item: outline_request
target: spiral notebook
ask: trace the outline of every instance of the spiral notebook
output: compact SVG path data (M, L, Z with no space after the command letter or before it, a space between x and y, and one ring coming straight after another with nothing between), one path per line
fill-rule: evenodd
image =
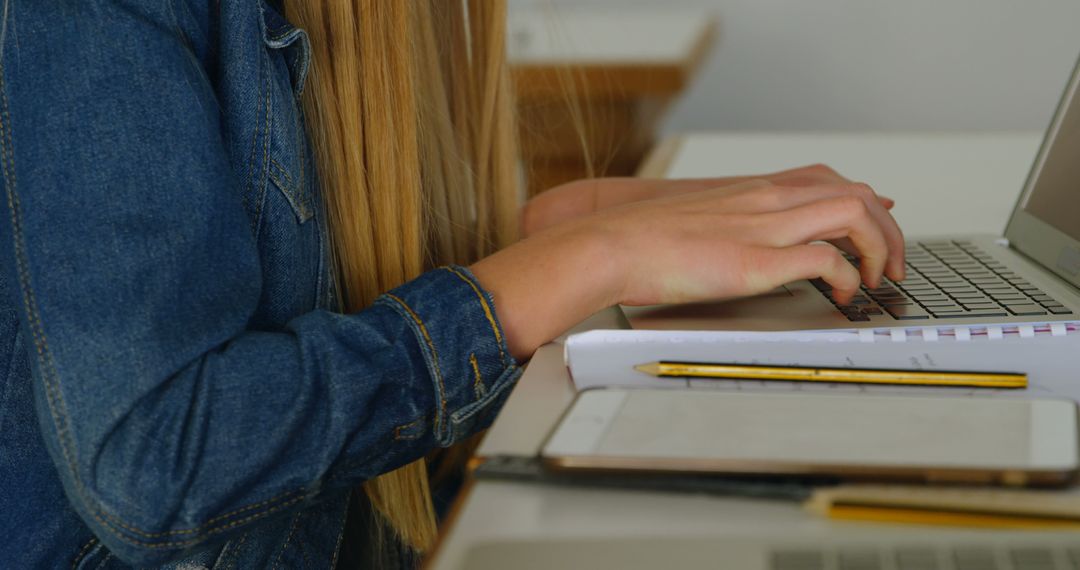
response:
M999 396L1029 398L1064 398L1080 400L1080 321L993 326L864 329L856 330L761 332L707 331L595 330L569 336L565 344L565 360L577 389L608 386L670 388L702 388L725 390L849 393L856 392L877 393ZM636 365L662 360L786 366L1021 372L1028 374L1028 387L1022 390L769 381L659 378L633 370Z

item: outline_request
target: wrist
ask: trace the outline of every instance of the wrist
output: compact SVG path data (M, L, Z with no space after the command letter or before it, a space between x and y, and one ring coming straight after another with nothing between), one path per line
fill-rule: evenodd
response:
M593 312L619 304L624 300L627 283L631 265L627 251L627 240L620 237L618 231L606 223L590 220L591 223L583 223L575 230L580 233L574 239L574 247L578 250L582 265L591 277L591 288L595 306Z
M617 303L622 292L623 258L614 232L595 219L564 224L541 232L473 264L470 268L480 284L494 296L497 312L512 353L520 360L527 359L537 347L559 335L596 312Z

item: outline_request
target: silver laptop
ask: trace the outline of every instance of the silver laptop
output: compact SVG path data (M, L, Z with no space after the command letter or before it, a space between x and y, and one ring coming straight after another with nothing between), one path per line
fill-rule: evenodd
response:
M634 328L693 330L697 329L768 330L904 327L1038 323L1080 320L1080 95L1080 65L1078 61L1005 230L1004 236L944 236L906 243L907 278L901 283L885 279L878 289L863 288L849 305L833 303L828 285L820 281L800 281L755 297L723 302L622 308Z

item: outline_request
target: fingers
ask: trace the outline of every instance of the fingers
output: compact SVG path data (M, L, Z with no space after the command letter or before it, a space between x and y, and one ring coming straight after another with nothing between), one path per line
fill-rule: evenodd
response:
M881 231L886 243L887 251L884 268L884 274L897 281L904 279L904 240L902 232L895 220L887 210L894 202L890 199L877 196L869 186L859 183L807 187L795 190L778 187L758 191L752 196L736 196L744 202L743 211L752 211L756 207L758 212L795 208L828 199L844 197L856 197L865 203L867 213L871 216ZM844 243L835 243L853 254L863 256L862 251L848 249Z
M889 260L890 246L883 230L874 217L863 199L855 196L843 196L814 202L779 212L759 216L759 234L763 239L770 239L774 247L785 247L815 241L849 239L860 256L860 272L865 283L873 288L879 286L881 277Z
M804 279L821 278L832 286L834 299L841 304L847 304L859 289L860 279L859 271L846 260L838 249L828 244L816 243L796 245L782 248L760 248L754 252L753 268L748 268L747 277L754 280L748 284L754 292L767 291L782 284Z

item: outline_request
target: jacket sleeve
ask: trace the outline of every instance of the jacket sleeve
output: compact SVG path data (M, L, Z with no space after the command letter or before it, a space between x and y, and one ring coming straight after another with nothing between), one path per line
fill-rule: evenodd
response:
M187 40L177 32L169 2L146 2L153 10L137 9L122 1L11 2L0 45L0 269L12 285L10 303L18 308L31 356L37 418L71 504L112 552L132 564L156 564L283 512L416 459L435 446L446 446L484 426L520 374L496 322L492 301L464 267L439 268L379 298L369 309L349 316L318 311L303 315L278 332L248 331L247 324L260 298L260 260L224 149L214 91Z

